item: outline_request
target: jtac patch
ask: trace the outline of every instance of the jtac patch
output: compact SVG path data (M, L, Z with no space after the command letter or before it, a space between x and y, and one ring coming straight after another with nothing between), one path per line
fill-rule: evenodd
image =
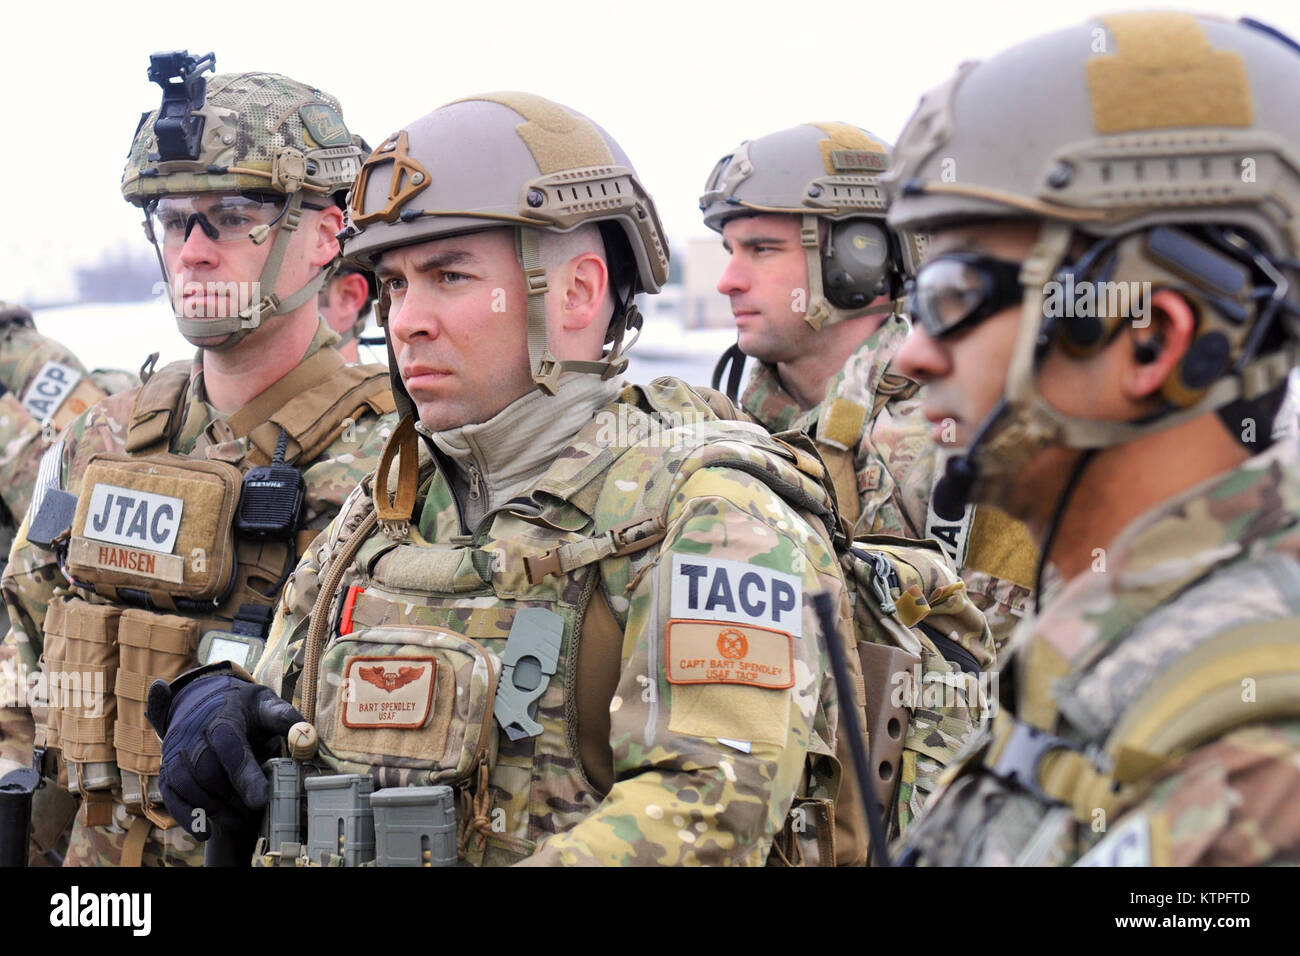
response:
M354 657L347 661L344 671L342 724L350 728L420 729L430 714L438 662L432 657Z
M33 417L42 422L53 417L82 376L76 369L50 360L43 365L24 393L21 404Z
M185 500L175 497L101 483L94 486L82 534L86 537L169 555L174 550Z
M666 630L667 662L666 676L669 682L675 684L728 683L775 689L786 689L793 686L793 639L788 633L750 626L722 625L715 622L680 620L669 620Z
M345 125L336 112L329 106L322 104L310 104L300 107L299 113L306 129L319 146L326 147L349 145L350 139Z
M670 617L674 619L703 620L755 626L780 631L795 637L802 636L802 578L739 561L675 554L673 558Z

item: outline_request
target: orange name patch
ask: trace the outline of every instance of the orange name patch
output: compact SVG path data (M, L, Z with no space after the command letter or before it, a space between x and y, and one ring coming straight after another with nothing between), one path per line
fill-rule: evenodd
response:
M437 668L437 661L431 657L356 657L348 660L344 670L342 723L349 728L417 729L423 726L430 713Z
M667 680L674 684L730 683L774 689L786 689L793 686L793 637L788 633L750 625L739 625L722 622L673 619L667 624Z

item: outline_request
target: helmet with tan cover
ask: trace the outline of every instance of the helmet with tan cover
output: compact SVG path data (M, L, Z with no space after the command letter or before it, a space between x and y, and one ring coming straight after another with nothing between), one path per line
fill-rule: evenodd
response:
M1295 94L1300 87L1300 47L1258 23L1167 12L1110 15L1028 41L985 62L964 64L952 79L925 95L899 139L885 184L891 199L888 222L902 232L1012 218L1040 220L1039 240L1020 271L1024 314L1001 405L994 411L966 463L983 491L1012 480L1027 458L1049 444L1084 449L1113 446L1216 409L1227 423L1251 409L1270 417L1297 360L1300 335L1300 133ZM1102 280L1176 290L1190 301L1199 320L1190 347L1163 388L1164 409L1138 424L1064 417L1037 393L1034 374L1048 342L1075 354L1091 354L1110 342L1132 310L1059 315L1046 305L1063 278L1071 288Z
M608 133L581 114L536 95L504 91L456 100L418 119L380 144L364 165L350 197L344 252L346 259L370 270L387 249L505 225L516 228L518 254L528 285L528 348L533 377L538 387L553 394L561 374L569 370L612 376L627 367L623 337L627 329L639 329L641 319L631 299L638 292L656 293L668 278L668 249L653 202L640 183L626 155ZM612 346L599 361L555 360L547 349L544 296L549 286L539 250L539 232L567 232L585 224L598 224L606 247L617 304L605 340ZM386 322L386 300L381 291L379 317ZM395 378L400 400L404 390ZM625 256L627 269L617 267Z
M718 162L709 177L699 203L706 225L721 234L727 221L740 216L766 213L789 214L802 217L801 239L807 258L809 291L805 320L815 329L848 318L894 310L896 305L869 307L880 294L898 297L903 277L912 271L920 243L899 244L885 227L886 198L880 179L889 163L889 144L864 130L841 121L803 124L742 143ZM821 227L823 220L832 223L828 230Z
M162 197L211 192L248 194L280 205L271 225L253 229L250 238L259 244L277 232L258 284L265 294L234 317L194 319L178 314L178 324L187 338L231 333L219 348L231 347L272 315L292 312L316 294L330 271L327 267L304 287L282 298L274 294L276 279L293 231L297 228L302 209L343 201L361 165L363 152L344 124L337 99L291 78L271 73L220 74L204 78L203 73L216 65L212 54L197 59L180 50L152 55L149 77L165 90L161 107L142 116L130 149L121 187L126 200L149 211ZM145 230L157 248L160 239L147 216Z

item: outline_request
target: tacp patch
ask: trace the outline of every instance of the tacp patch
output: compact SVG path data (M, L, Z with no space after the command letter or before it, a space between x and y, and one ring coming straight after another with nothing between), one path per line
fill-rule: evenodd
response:
M74 368L54 361L48 361L40 369L27 388L22 397L21 404L33 417L42 422L53 417L82 377L81 373Z
M432 705L437 665L435 657L354 657L347 660L344 670L342 723L348 728L420 729L428 718Z
M949 521L938 516L934 507L934 495L932 486L932 492L928 501L924 537L935 539L940 543L945 554L957 569L965 566L974 506L968 503L959 522ZM942 477L944 472L942 466L936 470L935 485Z
M673 554L670 618L700 621L715 621L780 631L792 637L802 637L802 581L800 577L733 560Z
M789 633L751 626L721 625L715 621L668 620L666 631L667 661L666 678L672 684L730 683L773 689L788 689L794 685L794 659L793 638Z

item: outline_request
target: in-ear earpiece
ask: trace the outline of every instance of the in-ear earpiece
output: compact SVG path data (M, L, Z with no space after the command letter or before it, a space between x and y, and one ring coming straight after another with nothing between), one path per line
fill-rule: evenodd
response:
M1163 342L1154 337L1143 341L1136 342L1134 346L1134 357L1137 364L1147 365L1153 363L1158 357L1163 346Z

